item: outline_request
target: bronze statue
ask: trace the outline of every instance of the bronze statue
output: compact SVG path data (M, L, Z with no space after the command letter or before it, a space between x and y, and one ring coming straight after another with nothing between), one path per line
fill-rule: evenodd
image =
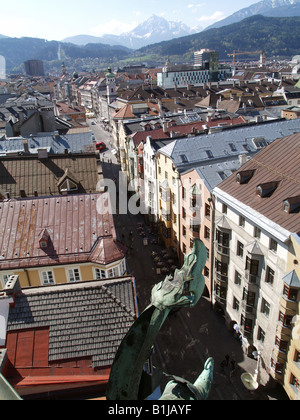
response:
M205 285L205 280L202 273L207 257L207 251L202 241L195 239L192 253L185 257L182 268L174 272L174 279L170 275L163 281L153 287L151 299L151 303L132 326L119 347L112 367L107 392L107 400L134 400L143 399L151 394L145 384L148 378L143 368L151 353L156 337L165 321L172 310L176 310L186 307L192 308L197 304L203 293ZM203 400L208 398L212 382L214 363L210 357L205 364L203 372L194 384L174 376L172 380L167 385L161 399Z

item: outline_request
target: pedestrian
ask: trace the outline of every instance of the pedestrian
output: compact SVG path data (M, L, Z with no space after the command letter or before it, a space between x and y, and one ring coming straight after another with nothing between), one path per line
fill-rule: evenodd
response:
M230 378L232 376L236 368L236 364L235 360L231 360L230 364L231 364Z
M227 355L225 357L225 366L228 366L229 365L229 361L230 357L231 356Z
M227 361L223 360L220 365L221 369L221 371L224 375L225 372L224 370L225 368L226 362Z

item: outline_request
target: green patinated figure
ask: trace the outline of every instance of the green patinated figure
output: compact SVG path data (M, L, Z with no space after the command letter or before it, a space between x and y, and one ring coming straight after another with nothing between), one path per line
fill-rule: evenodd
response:
M192 308L197 304L203 293L205 285L205 280L202 274L207 257L207 251L201 240L195 240L192 253L185 257L182 268L175 271L174 278L168 276L165 280L154 286L152 290L151 303L133 325L119 347L112 368L107 393L107 400L137 400L147 396L143 389L144 365L151 353L157 335L170 312L185 307ZM172 381L168 383L162 399L206 400L209 394L213 376L214 361L210 358L206 363L203 372L194 384L174 376Z

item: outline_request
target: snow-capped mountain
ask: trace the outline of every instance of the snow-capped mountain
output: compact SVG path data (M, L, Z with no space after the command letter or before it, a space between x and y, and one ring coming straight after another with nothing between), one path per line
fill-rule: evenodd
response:
M238 22L246 18L256 15L261 15L269 17L285 17L300 16L300 0L263 0L259 2L238 11L232 15L210 26L205 29L217 28L234 23Z
M153 15L147 20L139 25L131 31L120 35L112 35L108 34L100 37L94 37L86 35L80 35L64 39L63 42L70 42L79 45L84 45L90 43L101 43L113 45L121 45L129 48L136 49L140 48L144 46L181 37L199 32L203 29L198 27L192 29L183 23L181 22L168 21L162 17L160 17Z

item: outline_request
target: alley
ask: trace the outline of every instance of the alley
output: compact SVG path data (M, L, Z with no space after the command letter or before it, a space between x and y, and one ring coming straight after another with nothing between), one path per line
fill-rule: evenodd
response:
M154 365L162 369L164 373L183 377L193 383L202 371L204 363L208 357L213 357L215 361L214 381L209 400L255 400L273 398L258 390L253 395L247 391L243 385L240 378L241 374L246 371L253 374L256 367L256 361L245 356L242 351L240 342L235 339L233 333L226 328L223 318L216 314L211 307L211 303L204 296L194 309L184 309L170 316L165 323L157 339L153 360ZM148 242L148 245L144 246L144 238L140 233L139 227L144 225L144 219L142 215L133 215L129 213L114 216L116 229L119 237L128 247L128 254L127 258L129 273L135 277L140 314L149 304L153 286L163 280L166 276L157 274L156 267L152 256L152 252L160 253L164 250L156 243ZM108 150L102 160L103 174L105 178L118 179L120 168L117 164L114 155ZM221 363L227 354L229 358L229 365L221 369ZM233 359L236 363L235 373L230 373L230 363ZM169 379L165 377L165 383Z

